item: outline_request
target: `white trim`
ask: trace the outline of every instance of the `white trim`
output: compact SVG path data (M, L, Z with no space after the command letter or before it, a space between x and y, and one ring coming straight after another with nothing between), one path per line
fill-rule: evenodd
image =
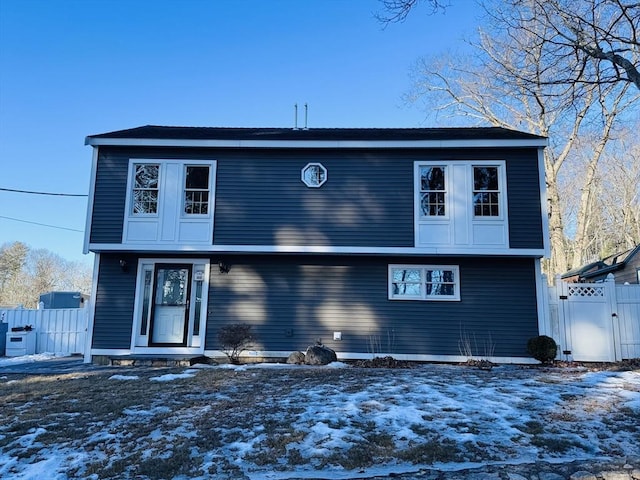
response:
M208 296L210 272L210 258L161 258L139 258L136 273L136 279L134 305L132 320L132 330L130 342L130 351L134 354L204 354L204 340L206 335ZM200 346L183 346L173 347L161 346L157 347L151 346L137 346L136 341L139 335L142 307L142 301L140 293L140 283L144 281L144 264L150 264L154 266L158 263L165 264L191 264L192 268L191 282L195 282L194 273L195 265L204 265L204 273L203 288L201 300L201 314L198 337ZM196 310L192 309L187 319L187 344L194 342L192 319ZM195 290L192 284L191 296L195 296Z
M120 251L143 252L169 252L173 254L196 253L200 254L213 253L289 253L312 254L352 254L375 255L404 255L415 256L448 255L475 256L502 256L541 257L545 255L545 249L524 249L486 248L475 246L463 248L452 246L424 247L364 247L342 246L312 245L193 245L186 244L178 245L135 244L94 243L90 245L90 250L95 252Z
M434 148L483 148L506 147L544 147L548 145L548 139L526 139L510 140L506 139L442 140L351 140L219 140L173 139L164 139L152 138L148 139L130 138L92 138L88 137L84 145L99 146L139 146L162 147L208 147L231 148L336 148Z
M468 361L470 357L457 355L438 355L414 354L380 353L375 356L383 357L388 355L398 360L424 362L463 363ZM541 363L531 357L487 357L477 356L476 359L485 359L497 364L524 364L529 365L537 364ZM287 358L291 351L267 351L255 350L242 353L240 358L244 359L259 358ZM373 355L371 353L359 352L343 352L336 350L336 354L339 360L356 360L371 359ZM205 350L204 355L208 357L219 358L225 357L225 354L219 350Z
M90 178L89 191L87 205L86 220L83 245L83 254L88 254L89 250L91 229L93 214L93 209L95 197L95 188L97 172L98 154L98 148L93 148L92 157L91 174Z
M94 324L94 320L96 309L97 291L100 260L100 253L96 253L94 256L94 262L92 278L92 285L90 302L89 306L87 331L86 334L86 345L84 357L84 363L91 363L91 352Z
M469 185L471 189L470 194L470 206L471 210L470 215L473 222L508 221L508 199L507 184L506 161L502 160L494 161L486 161L484 160L471 162ZM498 192L498 202L499 214L496 216L490 216L475 215L474 195L476 191L474 189L474 167L492 167L497 168L499 187ZM506 226L508 233L508 223Z
M131 350L127 349L92 349L90 352L90 356L123 356L132 355Z
M397 360L405 361L428 362L457 363L463 363L469 360L467 356L451 355L402 354L381 354L377 356L383 356L390 355ZM534 365L541 363L531 357L476 357L486 359L496 364L511 364ZM257 350L245 352L239 357L243 359L260 358L287 358L291 351L261 351ZM335 351L339 360L364 360L373 358L371 353L357 352L347 352ZM130 350L124 349L93 349L90 355L119 356L128 356L134 354ZM226 356L221 350L205 350L203 355L213 358L225 358ZM165 352L166 355L177 354L189 354L187 353ZM157 355L162 352L154 351L150 355ZM291 368L296 368L293 364Z
M163 158L129 158L126 191L125 208L121 240L123 244L131 246L138 246L149 242L176 250L185 241L181 240L182 230L194 225L198 227L197 239L192 240L195 244L204 245L211 242L213 237L216 191L217 161L213 159ZM135 173L135 165L154 164L159 165L158 188L158 201L156 214L133 214L133 189ZM186 170L186 166L209 166L209 208L207 214L184 214L184 190ZM171 176L171 169L177 169L176 177ZM141 233L143 239L134 238ZM202 233L205 228L206 232Z
M414 244L420 248L437 248L454 249L455 253L471 250L479 253L509 251L508 187L507 182L506 161L498 159L482 160L466 159L462 160L452 159L420 160L414 161ZM473 188L474 178L474 168L483 166L497 167L499 187L498 196L499 216L475 216ZM421 207L421 167L445 167L445 216L422 216Z
M546 179L544 157L544 148L538 148L538 167L539 175L542 223L544 256L548 259L551 255L549 219L549 205L546 186Z
M130 350L132 355L151 355L155 356L160 355L203 355L204 349L203 347L136 347Z
M538 320L538 334L541 335L553 336L550 330L550 322L549 317L550 313L549 300L549 294L546 275L542 273L541 259L536 259L534 263L535 267L536 291L537 314Z
M431 264L427 265L407 264L388 264L388 299L396 301L460 301L460 277L459 266L455 265L447 265ZM417 269L421 270L420 287L420 296L393 295L393 271L399 269ZM433 295L431 296L426 293L426 270L446 270L454 272L454 282L453 280L454 291L453 295Z

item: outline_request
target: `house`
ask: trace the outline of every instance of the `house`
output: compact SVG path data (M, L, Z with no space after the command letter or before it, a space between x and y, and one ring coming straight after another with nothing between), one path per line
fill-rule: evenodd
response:
M387 354L403 360L458 361L470 354L488 356L503 362L527 361L526 340L538 334L538 315L543 306L540 261L548 252L542 151L547 142L544 137L498 128L366 129L209 128L145 126L86 137L93 155L85 250L95 252L95 263L89 359L123 356L222 356L216 335L221 326L238 323L252 324L256 340L250 355L260 358L282 358L319 340L337 352L339 359L355 359Z
M563 281L572 283L579 282L589 283L590 282L603 282L610 273L614 275L615 283L622 284L640 284L640 244L632 248L610 256L598 261L592 262L567 272L561 276Z

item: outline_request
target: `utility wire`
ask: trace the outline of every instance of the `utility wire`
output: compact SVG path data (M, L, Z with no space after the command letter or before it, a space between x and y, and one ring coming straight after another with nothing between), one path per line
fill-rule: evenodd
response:
M2 188L0 186L0 191L5 191L10 192L30 194L41 195L57 196L76 197L88 197L88 194L79 194L57 193L45 192L35 191L31 191L14 189Z
M84 232L85 231L76 229L64 227L41 223L29 221L19 219L0 215L0 218L14 221L46 227L58 229L70 231L84 233Z

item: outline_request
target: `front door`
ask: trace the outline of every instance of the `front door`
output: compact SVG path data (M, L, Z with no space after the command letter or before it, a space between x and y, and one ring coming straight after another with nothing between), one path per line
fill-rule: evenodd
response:
M155 289L153 297L150 326L151 334L150 344L157 346L164 345L187 346L187 340L191 276L192 264L155 264Z

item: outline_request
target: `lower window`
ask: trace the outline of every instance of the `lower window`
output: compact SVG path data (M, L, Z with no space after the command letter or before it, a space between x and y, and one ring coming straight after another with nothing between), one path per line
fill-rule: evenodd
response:
M460 301L459 276L459 267L447 265L389 265L389 299L398 300L450 301Z

